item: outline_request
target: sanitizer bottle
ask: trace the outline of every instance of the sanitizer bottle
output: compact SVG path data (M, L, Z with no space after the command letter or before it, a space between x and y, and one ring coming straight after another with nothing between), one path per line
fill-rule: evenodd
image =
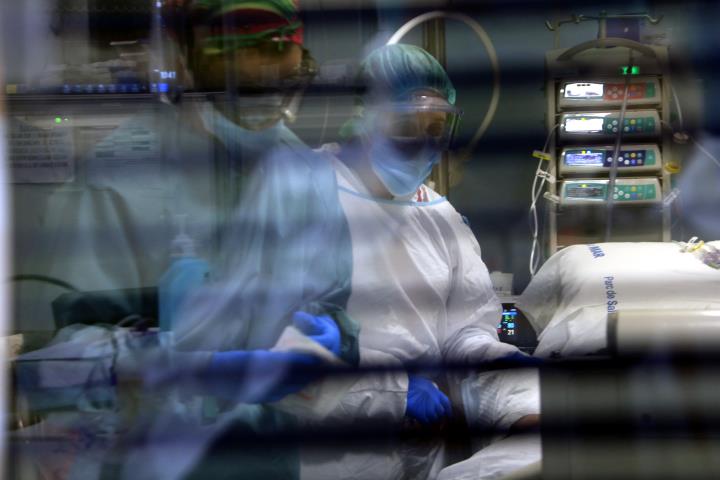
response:
M172 243L171 252L172 262L169 268L160 279L158 287L159 305L159 326L161 331L172 331L175 320L180 307L190 294L204 284L209 276L209 264L204 260L197 257L195 243L185 230L185 215L177 215L178 233Z

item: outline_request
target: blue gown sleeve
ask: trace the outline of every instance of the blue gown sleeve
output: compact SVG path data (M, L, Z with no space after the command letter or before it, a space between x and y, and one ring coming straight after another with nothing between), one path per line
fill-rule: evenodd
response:
M300 310L316 315L330 315L336 320L343 334L342 357L352 363L357 364L357 325L343 312L349 297L352 269L352 254L349 229L338 198L335 174L331 164L323 157L304 146L283 144L272 151L252 169L244 181L239 203L223 236L217 269L217 281L198 291L186 301L177 321L176 337L180 348L201 350L264 349L272 347L285 327L291 324L293 313Z

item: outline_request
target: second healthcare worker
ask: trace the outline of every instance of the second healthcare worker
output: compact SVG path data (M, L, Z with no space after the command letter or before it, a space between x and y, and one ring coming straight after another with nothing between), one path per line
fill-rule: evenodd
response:
M444 70L431 55L416 46L388 45L371 53L361 66L365 92L361 99L362 113L344 129L349 139L344 145L326 145L322 150L336 170L340 193L340 201L350 227L353 250L352 292L348 304L348 313L361 324L360 347L388 354L402 364L447 362L486 362L520 354L516 347L499 342L496 331L501 315L501 305L495 294L476 239L460 215L448 201L423 183L453 136L460 112L454 103L456 92ZM498 379L489 371L487 399L479 402L482 412L498 430L537 422L538 402L535 375L513 376L517 394L500 398L490 390L498 388ZM398 382L408 393L397 397L396 422L403 422L403 415L430 424L451 414L447 397L433 382L434 378L397 373ZM372 474L388 478L433 478L443 463L442 448L438 445L410 453L414 458L403 457L403 452L367 454L365 472L371 471L367 465L377 465ZM303 465L309 478L370 478L351 471L348 462L358 461L357 454L346 454L333 463ZM459 378L450 381L451 397L459 405Z

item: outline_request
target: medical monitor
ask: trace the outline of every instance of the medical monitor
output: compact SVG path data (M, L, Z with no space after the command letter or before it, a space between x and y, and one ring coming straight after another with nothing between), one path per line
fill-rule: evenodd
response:
M514 345L526 353L532 353L537 345L537 336L534 330L525 316L520 310L515 307L514 303L503 303L503 310L501 320L497 327L497 331L500 341Z

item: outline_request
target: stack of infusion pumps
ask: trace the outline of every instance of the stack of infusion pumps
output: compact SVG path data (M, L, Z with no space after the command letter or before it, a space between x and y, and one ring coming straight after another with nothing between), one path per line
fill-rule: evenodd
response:
M612 222L610 241L668 241L670 236L669 213L663 209L663 199L669 190L669 175L665 166L670 155L670 143L664 134L663 124L668 111L669 76L665 68L667 57L667 49L636 44L642 48L636 51L631 47L568 49L549 52L547 58L548 133L551 139L549 171L555 181L548 184L550 193L547 197L554 201L549 214L548 250L550 254L568 245L608 240L608 222ZM617 166L615 184L611 185L611 169L615 161ZM616 160L614 156L617 139L621 133L621 142ZM621 112L627 86L625 113ZM608 203L612 203L612 215L608 215Z

